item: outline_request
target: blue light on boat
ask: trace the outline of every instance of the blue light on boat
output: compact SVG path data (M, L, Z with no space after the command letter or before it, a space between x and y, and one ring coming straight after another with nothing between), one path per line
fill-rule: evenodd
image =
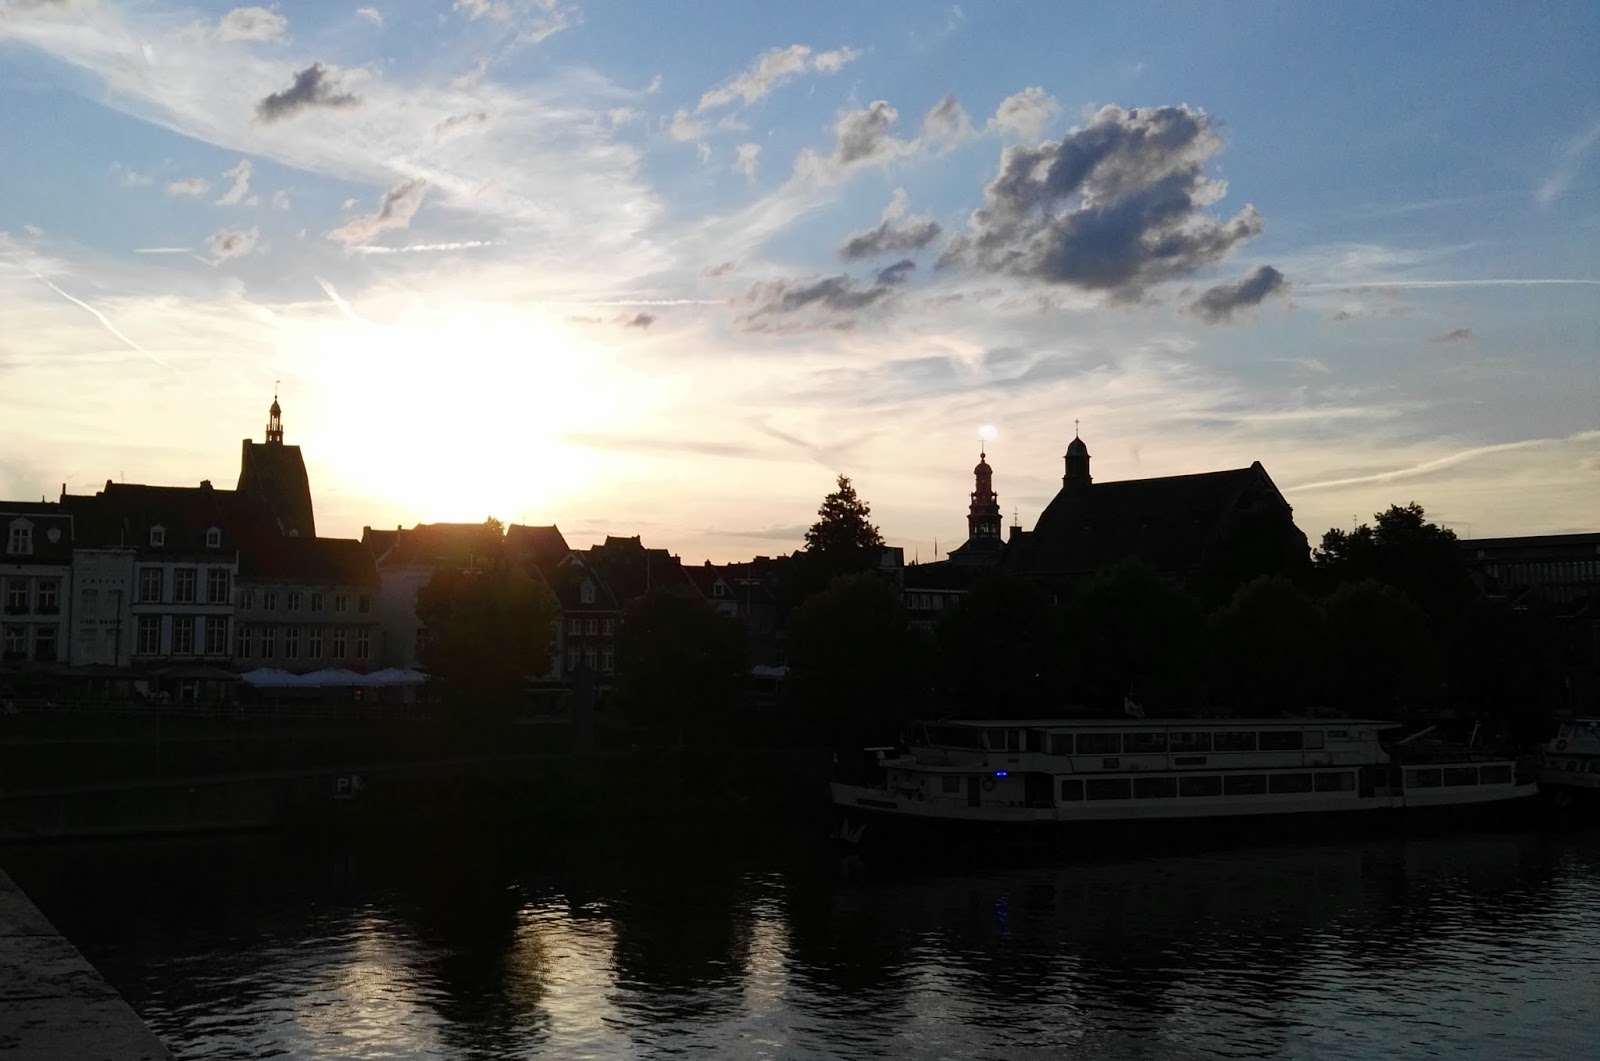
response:
M997 778L1003 778L1008 776L1008 771L1000 770L1001 771L996 771L994 776Z

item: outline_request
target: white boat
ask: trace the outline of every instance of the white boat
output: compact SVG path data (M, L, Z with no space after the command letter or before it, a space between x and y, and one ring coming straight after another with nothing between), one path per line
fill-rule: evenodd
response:
M1565 807L1580 801L1600 803L1600 718L1562 720L1555 736L1543 746L1539 774L1540 785L1558 806Z
M1117 838L1134 826L1164 825L1192 835L1202 827L1228 823L1256 834L1266 825L1290 822L1302 838L1314 838L1335 821L1363 824L1457 813L1482 821L1490 810L1511 806L1538 792L1533 777L1520 777L1514 760L1466 754L1440 757L1406 742L1387 743L1379 737L1399 724L1363 719L1099 719L1089 720L952 721L920 724L905 755L878 752L876 778L833 782L832 801L843 813L840 837L866 839L872 834L964 833L973 840L1063 838L1091 831Z

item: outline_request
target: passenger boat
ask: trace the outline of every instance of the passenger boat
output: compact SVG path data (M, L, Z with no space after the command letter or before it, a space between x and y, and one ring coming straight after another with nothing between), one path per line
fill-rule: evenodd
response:
M1558 807L1570 807L1577 803L1600 804L1600 719L1573 719L1560 722L1556 735L1543 746L1539 774L1540 786Z
M839 838L852 842L885 836L953 835L979 841L1079 842L1088 832L1121 839L1138 827L1161 826L1190 838L1218 825L1257 836L1267 825L1286 824L1302 839L1313 839L1334 823L1368 826L1405 819L1463 816L1482 822L1491 812L1519 806L1538 791L1535 778L1521 774L1514 759L1429 753L1420 742L1383 740L1398 724L1366 719L1131 719L950 721L919 725L905 754L878 751L872 777L837 780L831 786L833 803L842 813Z

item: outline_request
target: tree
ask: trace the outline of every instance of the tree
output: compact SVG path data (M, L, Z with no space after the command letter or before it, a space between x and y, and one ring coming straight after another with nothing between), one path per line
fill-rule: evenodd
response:
M1424 509L1414 501L1405 506L1395 505L1374 515L1374 525L1363 524L1348 532L1335 528L1328 530L1313 558L1314 565L1329 582L1355 582L1368 578L1406 592L1437 622L1453 621L1473 594L1465 556L1453 531L1426 521Z
M837 577L826 591L812 596L791 615L788 628L788 657L797 700L810 717L825 727L834 740L893 740L900 726L912 718L926 684L919 669L918 643L908 625L905 609L895 586L873 572Z
M505 565L498 563L476 568L441 566L418 594L416 610L428 633L421 662L457 704L487 715L509 711L521 703L528 678L548 673L559 606L544 585Z
M870 520L870 506L858 496L849 477L841 474L837 480L837 489L825 497L818 511L818 520L807 530L805 554L815 574L821 577L821 586L825 586L836 576L875 569L881 560L884 542L879 530Z
M1073 679L1068 686L1082 702L1099 712L1120 712L1127 696L1151 711L1197 706L1204 698L1204 672L1200 657L1205 643L1204 617L1197 602L1187 593L1138 560L1126 560L1096 572L1076 587L1064 610L1063 620Z
M1369 579L1356 583L1343 583L1322 604L1329 664L1327 689L1330 697L1351 712L1367 714L1377 711L1413 710L1432 702L1437 696L1442 675L1436 645L1425 614L1407 594Z
M1264 576L1242 586L1228 605L1211 616L1215 691L1225 697L1228 706L1264 715L1301 714L1322 696L1325 651L1322 616L1316 604L1283 576Z
M1059 617L1048 596L1032 582L994 573L977 584L954 607L943 612L937 631L937 661L945 702L955 713L968 717L1039 717L1058 713L1062 635Z
M748 670L746 640L739 621L718 613L705 601L677 592L655 589L629 605L617 636L618 669L615 695L623 714L638 725L675 729L680 739L687 735L700 741L720 737L737 702Z

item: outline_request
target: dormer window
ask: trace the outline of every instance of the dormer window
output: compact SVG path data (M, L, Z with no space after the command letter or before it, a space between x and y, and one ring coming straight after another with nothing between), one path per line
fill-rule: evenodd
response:
M32 528L32 522L20 518L11 522L7 539L7 546L6 551L8 555L31 555L33 551Z
M727 595L727 587L723 582L719 581L713 584L713 596L719 598L723 597Z
M591 604L595 603L595 589L592 582L586 580L581 584L580 591L580 601L584 604Z
M207 549L219 549L221 546L221 539L222 533L220 529L215 527L210 527L206 532L205 544Z
M159 548L164 547L165 541L165 528L159 524L151 528L149 541L152 548Z

